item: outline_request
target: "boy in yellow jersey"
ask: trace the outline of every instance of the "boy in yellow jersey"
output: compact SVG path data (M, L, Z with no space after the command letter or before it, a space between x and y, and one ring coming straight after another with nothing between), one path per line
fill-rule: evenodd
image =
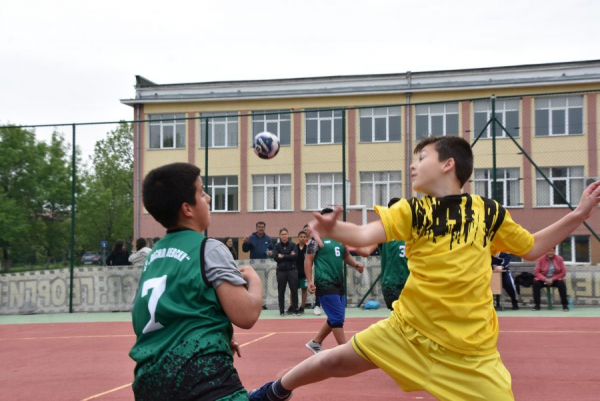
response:
M578 207L559 221L533 235L514 222L508 211L495 201L478 196L462 193L462 187L472 174L473 156L469 143L459 137L430 137L417 145L415 152L419 157L411 166L412 188L427 195L421 199L400 200L390 208L376 207L381 220L362 226L336 220L342 209L325 216L316 215L311 224L315 238L328 237L354 247L361 247L393 240L405 240L411 274L391 316L355 335L350 342L320 353L302 362L279 379L249 393L251 400L287 400L295 388L333 377L346 377L379 367L390 375L404 391L427 391L440 400L513 400L510 374L504 366L497 350L498 323L489 286L492 272L490 268L491 254L503 251L516 254L528 260L536 259L565 238L592 214L600 200L600 181L593 183L584 190Z

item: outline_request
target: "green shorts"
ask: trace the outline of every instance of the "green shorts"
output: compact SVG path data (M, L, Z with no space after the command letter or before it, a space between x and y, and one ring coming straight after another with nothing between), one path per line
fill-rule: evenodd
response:
M298 281L298 288L301 289L307 289L308 287L307 283L307 279L305 278L299 278Z

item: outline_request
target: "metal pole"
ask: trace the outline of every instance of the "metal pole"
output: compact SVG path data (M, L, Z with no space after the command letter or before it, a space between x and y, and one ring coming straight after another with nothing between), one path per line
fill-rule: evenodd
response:
M346 188L346 109L343 109L342 112L342 193L343 197L342 201L343 209L343 221L346 221L347 217ZM344 277L344 294L347 294L347 277L346 264L344 263L343 273Z
M207 117L205 121L205 172L204 185L205 191L209 188L208 186L209 184L208 179L209 181L208 171L209 149L209 118ZM208 237L208 226L205 230L204 235ZM206 192L210 195L211 195L210 190Z
M497 201L501 204L502 202L497 199L497 166L496 153L497 153L496 146L496 111L495 113L496 107L496 99L495 95L491 95L492 116L492 120L491 118L492 123L491 127L492 135L493 169L493 179L492 198Z
M357 305L357 308L361 306L361 305L367 297L372 291L375 286L380 279L382 274L380 273L367 292L359 302Z
M70 251L71 255L70 262L69 307L69 313L73 313L73 291L75 255L75 199L76 177L76 126L74 123L72 126L72 187L71 210L71 232Z

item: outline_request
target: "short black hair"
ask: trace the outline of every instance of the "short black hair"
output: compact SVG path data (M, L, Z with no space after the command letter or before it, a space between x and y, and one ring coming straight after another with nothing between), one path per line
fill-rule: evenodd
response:
M196 205L195 197L196 187L200 173L200 169L192 164L186 163L172 163L152 170L145 178L143 184L143 202L146 209L161 225L168 229L178 226L179 211L183 203L187 203L191 205Z
M305 235L309 235L306 233L307 232L303 230L298 233L298 237L303 234Z
M439 161L444 161L453 158L455 163L455 169L456 177L459 181L462 188L471 176L473 172L474 159L472 149L469 143L464 139L460 137L450 136L443 136L441 137L431 136L418 143L414 150L414 154L420 153L424 147L431 144L435 144L435 148L439 156Z
M392 198L391 198L388 203L387 207L389 208L396 203L401 200L400 198L396 197Z
M321 210L320 214L322 215L330 213L332 213L335 211L331 208L325 208Z
M283 227L285 228L283 228L279 230L279 234L280 234L284 231L289 233L290 232L286 229L288 228Z
M136 250L139 250L147 245L147 243L146 239L142 238L138 238L136 242Z
M266 227L266 223L262 221L258 221L255 226L256 227L258 227L259 224L261 224Z

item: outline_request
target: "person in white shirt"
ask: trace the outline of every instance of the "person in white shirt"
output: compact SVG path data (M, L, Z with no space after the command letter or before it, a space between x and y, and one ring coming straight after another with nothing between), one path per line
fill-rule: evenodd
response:
M147 256L151 252L151 248L147 247L147 241L143 238L138 238L136 242L136 251L131 254L128 260L133 266L141 268Z

